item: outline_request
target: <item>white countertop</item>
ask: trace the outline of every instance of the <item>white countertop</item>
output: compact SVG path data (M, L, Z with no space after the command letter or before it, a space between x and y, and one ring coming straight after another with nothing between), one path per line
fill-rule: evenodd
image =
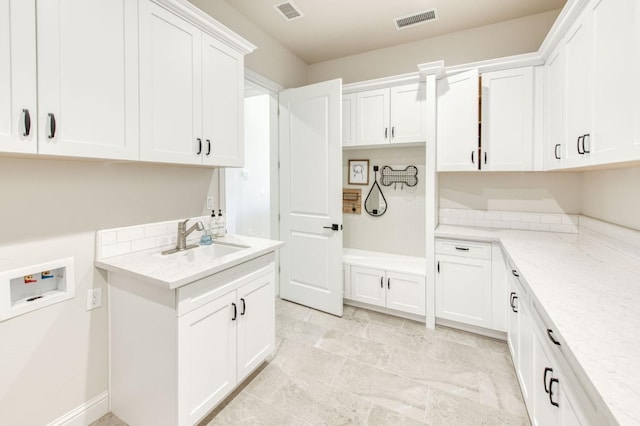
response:
M216 239L212 246L204 246L170 255L163 256L159 254L164 249L157 248L94 261L96 266L106 270L124 275L131 278L151 283L167 289L175 289L184 285L248 261L276 250L285 244L279 241L235 235L228 235L223 238ZM220 245L243 246L240 250L218 257L214 257L207 255L216 249L216 244Z
M486 229L441 225L436 229L436 237L482 241L499 242L514 265L551 321L586 376L597 391L619 424L640 424L640 260L610 248L593 238L578 234Z

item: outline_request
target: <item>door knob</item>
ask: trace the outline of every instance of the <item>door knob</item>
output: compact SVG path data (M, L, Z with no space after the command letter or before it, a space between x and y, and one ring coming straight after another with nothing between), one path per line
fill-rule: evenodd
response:
M326 226L322 228L326 229L330 229L334 231L336 231L340 230L340 225L336 224L332 224L331 226Z

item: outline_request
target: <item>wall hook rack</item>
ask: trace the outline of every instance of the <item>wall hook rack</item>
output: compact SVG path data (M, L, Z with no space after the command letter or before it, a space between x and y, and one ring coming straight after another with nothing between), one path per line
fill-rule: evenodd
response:
M383 166L381 170L381 181L382 185L387 186L394 184L401 183L403 188L404 184L410 187L416 186L418 182L418 170L416 166L410 165L412 166L408 166L403 170L395 170L388 166Z

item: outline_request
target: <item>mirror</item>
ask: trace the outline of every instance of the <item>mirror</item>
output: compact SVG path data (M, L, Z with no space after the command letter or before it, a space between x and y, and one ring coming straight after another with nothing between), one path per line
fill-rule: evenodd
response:
M383 215L386 211L387 207L387 203L382 192L380 187L377 182L377 179L374 179L374 182L365 201L365 209L367 213L373 216L379 216Z

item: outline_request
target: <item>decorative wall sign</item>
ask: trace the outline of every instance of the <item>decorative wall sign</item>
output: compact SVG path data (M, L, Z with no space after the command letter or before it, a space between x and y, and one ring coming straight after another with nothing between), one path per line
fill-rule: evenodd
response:
M343 213L352 214L361 214L361 207L362 203L361 198L361 188L343 188Z
M348 182L349 184L360 185L368 185L369 181L368 177L369 173L369 160L349 160L349 164L348 171L349 175Z

